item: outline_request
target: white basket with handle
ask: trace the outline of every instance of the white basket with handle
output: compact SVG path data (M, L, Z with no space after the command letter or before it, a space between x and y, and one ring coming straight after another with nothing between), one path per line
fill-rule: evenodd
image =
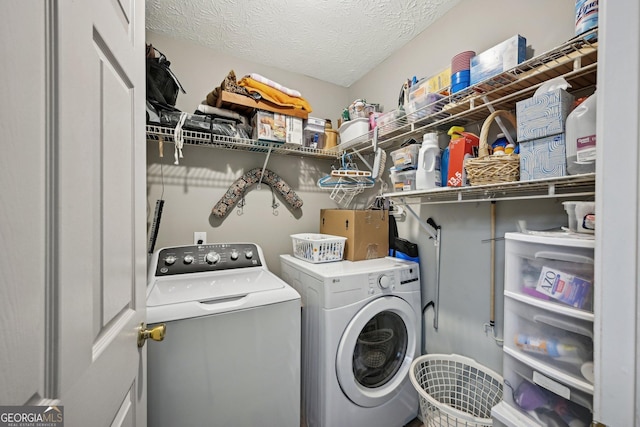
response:
M318 263L342 261L346 239L345 237L313 233L303 233L291 235L293 247L293 255L296 257L312 263Z

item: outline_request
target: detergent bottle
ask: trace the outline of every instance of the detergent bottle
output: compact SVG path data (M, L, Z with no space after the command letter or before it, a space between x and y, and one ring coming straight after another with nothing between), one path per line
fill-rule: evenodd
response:
M574 109L568 116L566 122L566 148L567 172L571 175L595 172L596 152L596 94L595 92Z
M423 142L418 154L418 165L416 173L416 189L421 190L427 190L441 186L441 156L436 133L426 133L423 137Z

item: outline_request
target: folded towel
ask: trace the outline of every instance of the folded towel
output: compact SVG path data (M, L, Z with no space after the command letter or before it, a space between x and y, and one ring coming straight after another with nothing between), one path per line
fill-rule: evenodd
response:
M283 107L291 107L304 110L310 113L312 110L310 105L303 97L292 97L281 91L272 87L257 81L245 75L238 83L238 85L244 88L251 94L257 93L261 95L263 99Z
M248 76L256 81L262 83L279 90L290 96L295 97L303 97L299 91L285 87L280 84L261 75L256 73L252 73Z

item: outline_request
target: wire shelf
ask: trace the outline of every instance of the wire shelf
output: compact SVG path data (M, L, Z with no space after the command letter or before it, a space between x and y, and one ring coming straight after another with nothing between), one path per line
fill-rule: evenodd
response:
M453 123L460 125L482 121L487 117L489 104L496 110L514 110L518 101L531 97L537 88L550 79L563 76L571 85L574 91L595 87L597 70L597 29L594 29L556 48L530 59L507 71L423 107L411 114L407 114L380 126L366 134L340 146L340 150L349 150L366 153L372 149L372 141L377 138L377 145L386 149L396 147L409 138L418 136L421 142L421 135L429 131L446 131Z
M339 152L337 148L328 150L284 144L212 134L208 132L195 131L183 129L184 144L195 145L221 149L249 151L261 153L266 153L270 152L274 154L285 155L289 155L308 156L318 158L334 159L339 157ZM174 143L174 127L149 124L146 127L147 141L160 141L161 139L165 142Z
M416 190L383 194L386 197L399 200L401 204L436 204L501 200L518 200L548 198L585 197L595 195L595 173L574 175L552 178L528 181L519 181L507 183L460 187L447 187L429 190Z

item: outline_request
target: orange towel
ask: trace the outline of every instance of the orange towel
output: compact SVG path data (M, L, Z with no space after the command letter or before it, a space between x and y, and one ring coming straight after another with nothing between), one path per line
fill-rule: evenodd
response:
M260 94L264 99L282 107L291 107L304 110L310 113L312 109L308 101L301 97L292 97L279 90L257 81L245 75L237 84L245 88L251 93L256 92Z

